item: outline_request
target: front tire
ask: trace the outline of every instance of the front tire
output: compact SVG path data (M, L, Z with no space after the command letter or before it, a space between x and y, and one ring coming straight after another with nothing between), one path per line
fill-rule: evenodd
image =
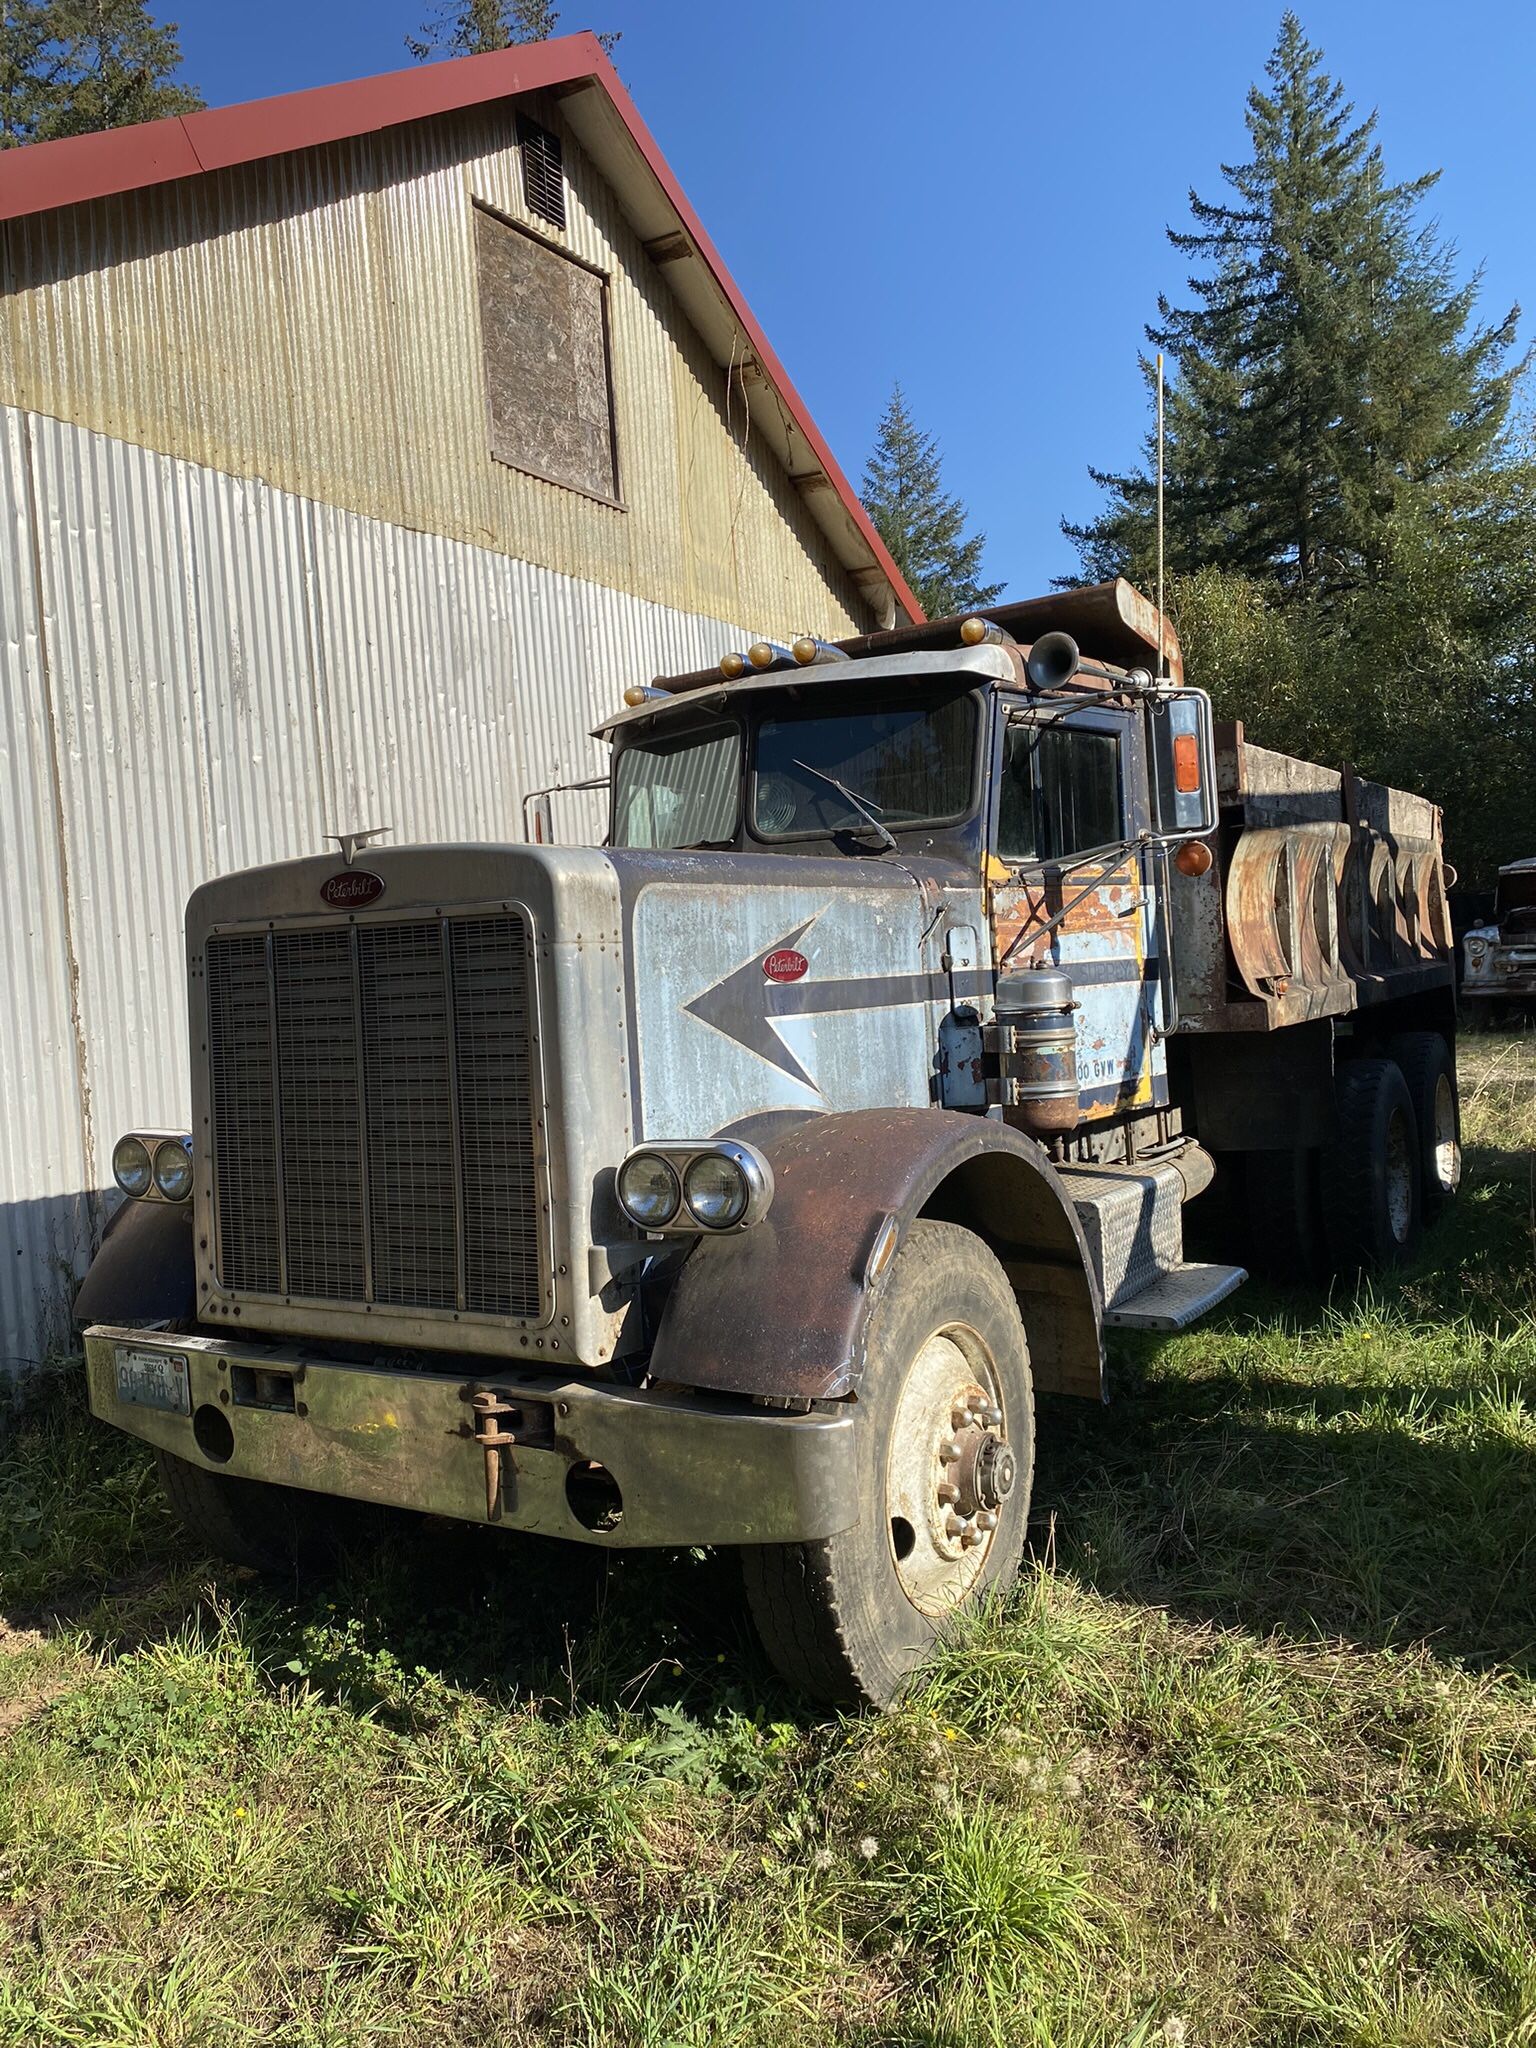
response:
M779 1672L798 1690L830 1704L884 1706L896 1698L954 1617L1015 1577L1022 1557L1033 1473L1034 1411L1027 1342L1016 1299L996 1258L975 1235L957 1225L921 1220L912 1226L870 1310L864 1374L858 1386L860 1519L849 1529L819 1542L745 1550L743 1564L749 1606L762 1641Z
M170 1507L189 1534L206 1549L232 1563L277 1576L289 1576L304 1568L329 1562L334 1544L323 1518L320 1495L207 1470L157 1448L155 1455L161 1486Z

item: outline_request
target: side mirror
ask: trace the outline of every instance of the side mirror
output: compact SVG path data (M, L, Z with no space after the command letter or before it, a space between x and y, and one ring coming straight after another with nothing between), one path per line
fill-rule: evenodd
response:
M1218 814L1213 718L1209 697L1201 690L1181 689L1151 692L1145 699L1154 834L1163 839L1203 837L1216 829Z

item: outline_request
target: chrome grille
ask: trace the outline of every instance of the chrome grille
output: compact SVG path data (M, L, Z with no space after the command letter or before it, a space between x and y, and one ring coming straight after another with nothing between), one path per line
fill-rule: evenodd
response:
M521 913L216 936L207 945L213 1182L219 1281L241 1293L533 1318L541 1312L544 1278L535 1172L531 936Z

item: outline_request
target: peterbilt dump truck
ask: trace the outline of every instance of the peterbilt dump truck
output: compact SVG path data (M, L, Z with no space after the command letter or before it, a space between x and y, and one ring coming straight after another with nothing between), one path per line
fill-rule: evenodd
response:
M185 917L192 1054L190 1131L128 1133L113 1162L126 1196L80 1297L93 1411L154 1447L169 1499L201 1540L238 1561L275 1567L324 1538L341 1498L604 1546L732 1546L740 1551L750 1612L773 1660L794 1685L829 1702L889 1701L951 1619L1012 1578L1024 1553L1039 1393L1104 1399L1106 1330L1178 1331L1236 1289L1255 1257L1188 1258L1184 1213L1215 1180L1269 1266L1349 1272L1401 1256L1458 1178L1452 973L1437 811L1423 800L1263 751L1184 683L1173 629L1130 587L1117 583L837 642L758 643L711 671L632 686L600 731L612 749L607 842L396 847L342 834L339 849L200 886Z

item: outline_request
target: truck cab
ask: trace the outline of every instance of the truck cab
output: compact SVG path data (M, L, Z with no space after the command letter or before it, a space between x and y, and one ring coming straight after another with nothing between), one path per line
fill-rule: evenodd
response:
M187 906L193 1056L188 1130L127 1133L113 1163L126 1198L80 1297L93 1409L153 1446L172 1502L213 1548L264 1565L327 1542L335 1498L373 1501L601 1546L713 1544L740 1550L747 1600L769 1653L794 1684L835 1702L891 1699L956 1613L1016 1572L1027 1534L1037 1390L1103 1400L1106 1328L1181 1329L1241 1285L1247 1257L1186 1258L1184 1210L1221 1173L1264 1252L1345 1271L1401 1255L1457 1175L1448 928L1433 807L1251 746L1184 683L1172 627L1119 583L844 642L753 643L708 672L631 685L600 731L612 750L604 845L554 846L540 814L527 844L396 848L342 835L342 852L210 880Z

